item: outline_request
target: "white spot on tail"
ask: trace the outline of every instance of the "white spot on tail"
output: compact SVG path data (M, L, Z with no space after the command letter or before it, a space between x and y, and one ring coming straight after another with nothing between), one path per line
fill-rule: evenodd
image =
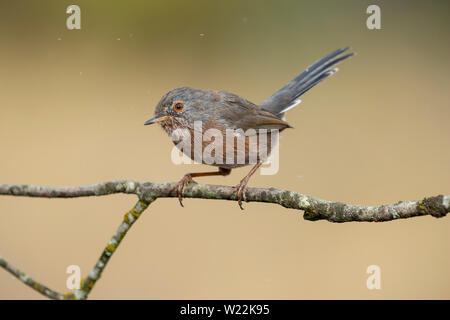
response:
M302 100L298 99L296 100L295 101L295 102L285 108L281 111L278 113L283 113L288 111L289 110L293 108L302 102L300 101Z

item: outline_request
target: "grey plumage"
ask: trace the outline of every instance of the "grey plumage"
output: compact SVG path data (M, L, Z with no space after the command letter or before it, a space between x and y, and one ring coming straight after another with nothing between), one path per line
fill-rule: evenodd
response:
M296 105L300 96L302 95L317 84L337 71L337 68L332 69L333 66L346 59L354 55L354 53L349 53L342 56L343 53L347 51L349 47L337 50L317 61L300 74L286 85L260 104L259 107L272 113L281 118L286 111Z
M186 155L195 161L218 167L219 171L186 173L172 190L176 190L181 206L184 188L196 177L227 175L235 168L255 164L252 169L235 188L239 205L243 209L242 204L249 179L268 157L277 142L272 140L273 134L272 129L276 129L280 132L291 126L281 118L285 112L300 102L299 97L321 81L336 72L332 67L353 54L342 55L348 48L338 50L319 60L262 103L257 105L233 93L222 91L203 90L187 87L176 88L167 93L160 101L155 110L155 116L143 124L147 125L159 123L179 149ZM211 133L211 128L218 135L214 137L212 150L209 140L203 140L203 135ZM185 143L179 143L179 135ZM173 138L176 131L178 138ZM237 141L240 137L242 142ZM200 127L197 126L200 121Z

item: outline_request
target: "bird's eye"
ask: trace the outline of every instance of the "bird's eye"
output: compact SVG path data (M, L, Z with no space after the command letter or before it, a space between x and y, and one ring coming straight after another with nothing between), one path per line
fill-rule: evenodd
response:
M177 112L181 112L184 108L184 104L181 102L175 102L173 106L174 111Z

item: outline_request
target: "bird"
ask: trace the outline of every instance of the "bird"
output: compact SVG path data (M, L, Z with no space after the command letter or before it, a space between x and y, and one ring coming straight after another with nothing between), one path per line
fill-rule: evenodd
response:
M243 209L242 200L246 201L246 192L249 179L267 159L275 145L272 139L275 130L277 134L288 128L293 128L286 122L285 113L301 103L300 97L320 82L334 74L339 70L335 66L342 61L353 56L354 52L349 52L350 47L345 47L334 51L312 64L288 83L259 104L255 104L235 94L221 90L206 90L189 87L181 87L171 90L162 97L156 106L154 116L145 122L144 125L159 124L162 128L172 139L174 144L189 157L194 161L213 166L218 167L217 171L186 173L170 191L171 193L176 191L180 205L183 206L184 188L191 183L196 183L193 178L209 176L226 176L230 174L232 169L252 165L252 169L233 189L240 208ZM214 147L209 147L209 139L201 140L207 132L214 132ZM217 133L225 136L231 132L231 138L225 142L223 138L217 139ZM238 139L242 139L242 144L237 143ZM206 151L210 151L209 155L205 156ZM183 149L180 142L183 138Z

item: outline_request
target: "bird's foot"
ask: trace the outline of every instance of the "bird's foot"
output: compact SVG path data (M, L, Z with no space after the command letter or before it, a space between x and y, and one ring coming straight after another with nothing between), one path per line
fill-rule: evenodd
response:
M242 205L242 200L246 201L246 197L247 185L249 179L247 177L243 179L242 179L240 183L233 188L233 193L236 192L237 194L237 196L238 204L241 210L245 210L244 209Z
M187 173L189 174L185 174L179 181L169 192L170 193L171 193L176 190L177 192L178 199L181 206L184 207L183 203L182 202L184 195L184 191L185 187L192 183L196 184L198 182L195 182L192 178L191 174Z

